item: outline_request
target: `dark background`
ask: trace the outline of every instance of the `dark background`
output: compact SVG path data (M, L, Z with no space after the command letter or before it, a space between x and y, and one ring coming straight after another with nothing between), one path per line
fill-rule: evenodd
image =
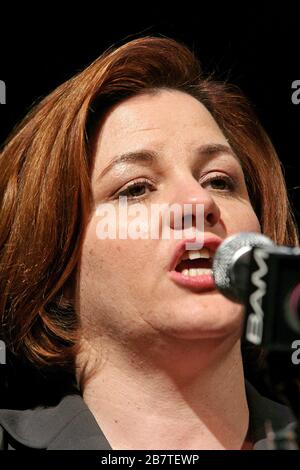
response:
M240 86L252 102L261 121L274 143L284 167L289 194L295 209L298 225L300 221L299 189L292 189L300 185L298 166L300 151L299 123L300 119L300 105L294 105L291 100L293 80L300 80L300 6L295 2L284 2L276 6L270 2L237 6L229 2L221 7L216 1L210 4L199 2L194 6L182 3L168 12L162 12L162 5L141 3L139 8L121 8L116 4L104 12L97 4L87 3L71 6L63 17L57 6L39 11L37 6L34 17L16 7L1 17L0 44L0 80L5 80L7 92L7 105L0 105L0 144L2 144L14 126L27 112L34 103L46 95L57 86L84 68L112 44L119 45L127 39L143 35L159 34L177 39L185 43L194 50L200 59L204 70L208 72L215 71L219 79L227 79Z

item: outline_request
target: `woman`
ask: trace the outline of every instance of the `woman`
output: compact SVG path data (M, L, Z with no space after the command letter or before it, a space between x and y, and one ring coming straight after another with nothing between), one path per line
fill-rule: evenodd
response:
M263 232L279 244L297 245L297 231L290 208L280 164L273 147L246 100L236 88L203 77L199 62L185 46L167 38L145 37L106 52L84 71L62 85L34 108L14 132L4 147L0 159L1 213L1 302L2 336L19 370L12 380L30 383L25 396L11 395L0 414L3 448L94 449L249 449L265 438L265 419L271 419L273 428L285 426L293 419L284 406L262 397L244 378L240 339L243 317L243 307L226 299L214 288L210 271L204 275L201 267L210 268L209 260L200 261L200 271L189 271L189 264L178 265L189 253L182 248L184 242L193 242L196 232L196 207L203 207L204 249L196 255L212 258L217 247L226 236L242 231ZM172 216L167 223L170 237L161 237L166 223L160 215L157 228L160 237L150 238L147 223L142 226L141 237L103 237L100 213L104 203L113 209L105 222L123 229L132 220L135 207L143 207L148 215L154 204L188 206L190 227ZM126 199L128 213L121 210L120 196Z

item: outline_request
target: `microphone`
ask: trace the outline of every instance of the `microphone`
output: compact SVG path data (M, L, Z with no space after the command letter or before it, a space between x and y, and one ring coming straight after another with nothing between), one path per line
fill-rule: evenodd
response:
M259 247L274 246L274 243L267 237L259 233L249 232L240 232L225 239L218 248L214 256L212 268L214 280L217 288L224 296L237 303L243 304L247 301L250 257L251 259L251 252L253 247L257 248Z
M245 339L254 344L260 344L275 349L290 350L299 338L300 328L300 248L275 245L268 237L259 233L241 232L225 239L218 248L213 259L212 270L217 289L226 297L232 301L245 306Z
M299 398L300 382L299 367L300 339L300 247L277 246L267 236L257 233L241 232L225 239L218 248L215 254L212 267L213 275L217 289L226 297L233 301L244 305L244 326L241 340L256 346L262 346L264 350L265 360L268 371L268 380L281 398L291 406L297 420L296 434L292 434L284 441L288 449L291 442L294 449L300 448L300 413ZM276 436L277 448L282 448L283 434L281 430Z

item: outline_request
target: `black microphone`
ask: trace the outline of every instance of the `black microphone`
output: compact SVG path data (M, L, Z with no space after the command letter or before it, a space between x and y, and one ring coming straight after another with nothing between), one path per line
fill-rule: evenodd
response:
M264 350L264 360L268 370L267 375L273 390L277 391L279 397L289 404L293 410L298 422L296 433L285 434L281 431L276 436L277 448L281 448L283 441L287 447L295 449L300 448L300 411L299 401L300 379L299 365L300 331L300 247L277 246L267 237L259 233L241 232L225 239L218 248L214 256L212 270L217 289L226 297L233 301L244 305L244 326L241 340L256 346L262 346Z
M217 289L226 297L235 302L243 304L247 301L249 271L249 267L251 251L253 247L262 247L274 245L271 239L259 233L249 232L240 232L225 239L218 248L213 259L213 263L212 267L213 275Z
M275 245L268 237L259 233L241 232L225 239L218 248L213 259L212 271L216 287L224 296L235 302L245 305L245 339L255 344L262 344L270 348L290 350L296 345L295 340L299 341L300 327L300 248Z

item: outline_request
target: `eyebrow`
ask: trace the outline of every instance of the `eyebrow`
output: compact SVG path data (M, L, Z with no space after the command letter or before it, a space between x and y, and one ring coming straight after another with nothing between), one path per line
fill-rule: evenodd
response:
M121 154L123 155L116 156L100 174L97 179L98 180L101 178L115 167L123 163L136 164L142 164L146 166L150 166L159 160L159 156L157 152L150 150L142 150ZM200 157L208 157L217 156L222 153L226 153L231 155L238 160L237 156L231 148L232 147L222 144L204 144L197 148L195 153Z

